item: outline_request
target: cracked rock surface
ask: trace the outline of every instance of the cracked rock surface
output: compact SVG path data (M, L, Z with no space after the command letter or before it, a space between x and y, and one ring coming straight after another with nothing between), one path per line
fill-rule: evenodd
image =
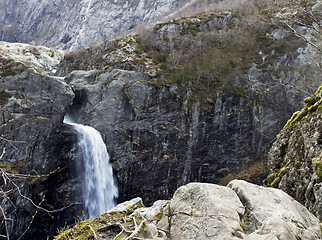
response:
M186 239L206 240L214 239L231 240L235 239L254 240L312 240L321 238L321 232L318 219L302 205L281 190L267 187L263 187L240 180L233 180L225 187L213 184L203 183L190 183L177 189L170 201L158 201L151 207L145 209L140 198L136 198L119 205L92 221L93 229L97 229L97 239L112 239L118 234L124 238L135 232L134 239L152 239L156 240L167 239L177 240ZM82 227L82 223L60 235L55 239L69 239L65 237L82 237L90 233L85 231L78 235L76 231ZM118 230L114 228L113 234L108 235L106 230L112 231L112 226L119 226ZM126 226L128 230L121 233L121 229Z

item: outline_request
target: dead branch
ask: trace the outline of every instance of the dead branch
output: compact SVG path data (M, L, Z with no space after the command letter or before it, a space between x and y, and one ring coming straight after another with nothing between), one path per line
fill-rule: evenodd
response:
M322 34L319 30L319 29L316 28L313 24L311 25L306 24L298 20L294 20L294 22L298 24L314 30L315 31L319 34Z
M113 238L113 240L115 240L124 232L123 228L122 231Z
M37 208L33 216L32 217L30 222L28 226L22 234L22 235L17 239L20 240L30 228L32 223L33 223L34 219L38 212L39 208L38 208ZM39 202L39 206L40 208L40 206L44 201L45 200L44 197L40 203Z
M8 220L5 213L4 209L0 206L1 211L4 219L4 223L5 227L6 235L7 240L9 240L9 234L7 224L7 220Z
M86 225L86 227L88 227L93 234L94 238L94 240L98 240L97 236L94 230L90 225Z
M38 209L42 210L46 212L52 217L53 216L49 213L54 213L62 211L74 205L78 205L83 203L78 202L72 203L67 206L65 206L59 209L51 210L46 209L34 203L32 199L28 197L23 194L22 193L19 186L13 181L12 181L8 175L4 170L0 168L0 169L3 174L3 175L7 181L11 183L17 190L19 195L23 198L29 201L32 205Z
M137 224L135 218L136 217L132 217L135 227L135 230L137 228Z
M313 20L319 27L321 26L320 23L321 22L317 20L311 11L307 11L307 16Z
M41 174L34 175L28 174L24 174L14 173L16 174L7 173L7 175L13 178L40 178L48 177L53 174L60 171L61 170L59 166L56 170L52 171L51 172L47 174L46 174L39 175Z
M128 230L120 223L117 223L117 224L122 230L123 231L130 234L133 232Z
M14 141L10 140L9 140L0 136L0 139L5 141L9 143L14 149L18 151L19 150L12 142Z
M0 193L3 197L5 199L8 201L9 201L9 202L15 209L15 206L13 202L11 200L7 195L8 193L12 192L12 189L10 189L10 190L5 192L1 187L0 189Z
M147 220L146 219L144 220L140 223L138 227L136 227L134 231L133 231L131 235L124 239L127 240L128 240L136 236L141 230L144 224Z
M9 174L4 170L0 167L0 173L4 181L5 185L9 185L10 183L13 187L10 190L5 192L1 187L0 190L0 195L2 195L4 199L8 201L15 209L16 207L15 206L7 194L13 191L14 187L16 189L20 197L21 197L31 203L36 209L35 213L34 213L28 226L26 229L19 238L18 240L20 240L30 228L32 223L33 223L34 219L40 210L44 211L50 215L48 216L54 217L50 214L62 211L74 205L83 204L79 202L75 202L63 207L59 209L49 210L42 207L41 206L45 199L45 195L39 204L37 205L32 199L28 197L23 194L20 188L11 178L12 176L15 177L15 174ZM4 219L0 225L4 224L5 225L6 235L0 235L0 237L4 237L8 240L9 240L9 234L7 226L7 221L12 219L7 218L5 214L4 208L0 205L0 209L4 218ZM1 155L0 154L0 159L2 159L5 153L5 148L4 148ZM47 176L53 173L53 172L50 173L43 176ZM27 177L31 177L29 174Z
M3 148L2 154L0 156L0 161L2 159L6 151L5 152L5 148Z
M282 22L295 34L295 35L303 40L309 44L314 47L320 52L322 52L322 49L320 47L313 43L304 36L300 34L289 24L285 21Z

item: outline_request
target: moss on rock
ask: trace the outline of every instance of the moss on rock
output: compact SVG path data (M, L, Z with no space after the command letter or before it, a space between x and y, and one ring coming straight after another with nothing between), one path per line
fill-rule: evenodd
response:
M322 153L320 156L313 159L312 158L312 162L314 169L314 171L317 176L317 181L319 184L322 180Z
M301 110L293 114L291 118L284 127L273 144L269 153L269 158L271 173L264 181L264 185L272 187L279 188L286 192L307 207L313 213L321 219L321 208L319 200L321 198L319 189L322 178L322 171L321 138L322 134L321 130L322 116L322 86L320 86L316 92L312 96L305 98L305 107ZM315 195L314 199L309 197Z

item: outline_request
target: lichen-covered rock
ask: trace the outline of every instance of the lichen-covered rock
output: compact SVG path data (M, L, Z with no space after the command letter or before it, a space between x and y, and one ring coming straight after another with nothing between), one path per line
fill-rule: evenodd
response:
M314 95L305 99L305 106L302 110L295 113L282 130L270 150L269 155L269 165L271 173L265 181L266 185L279 188L286 192L304 205L321 220L322 218L322 200L321 179L322 181L321 170L322 142L322 85Z
M248 235L244 240L257 239L276 239L285 240L310 239L314 240L321 236L320 228L318 219L308 212L306 208L287 194L281 190L272 188L267 188L251 184L244 181L234 180L227 185L235 191L241 201L246 209L243 219L244 229Z
M156 200L158 201L154 202L152 206L147 208L140 208L136 210L135 209L135 214L139 214L145 217L147 220L152 222L155 223L159 222L164 214L163 215L163 211L165 207L169 202L169 200Z
M133 199L122 203L117 205L117 206L113 208L108 212L117 212L127 214L131 213L135 210L139 208L145 207L144 206L142 201L143 200L139 197Z
M175 240L199 239L204 240L231 240L235 239L254 240L315 240L322 237L318 219L303 206L281 190L277 189L262 187L239 180L234 180L226 187L213 184L199 183L191 183L178 189L170 201L157 201L151 208L146 208L141 205L133 213L132 202L141 202L140 197L121 204L95 219L90 219L80 223L57 236L55 240L61 240L73 238L84 239L90 239L95 235L98 240L105 239L105 240L122 238L143 239L164 240L168 239Z
M235 192L228 188L212 184L189 183L191 184L180 187L175 193L169 204L167 213L164 217L168 219L168 230L170 233L170 239L176 240L197 239L195 240L218 239L242 239L244 235L240 222L240 216L244 215L245 209Z
M27 66L29 71L36 72L43 74L52 74L56 72L60 62L64 57L65 53L61 50L57 50L41 46L33 46L28 44L18 43L9 43L0 41L0 53L3 58L13 60L13 61L22 63Z

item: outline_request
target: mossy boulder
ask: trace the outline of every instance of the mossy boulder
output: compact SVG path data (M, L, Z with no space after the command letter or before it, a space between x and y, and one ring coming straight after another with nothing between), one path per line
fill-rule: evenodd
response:
M320 183L322 180L322 153L321 155L313 159L312 160L313 168L314 172L317 176L317 183Z
M59 235L53 238L56 240L80 239L84 240L96 238L99 239L124 239L132 236L133 238L138 237L141 239L153 239L166 240L166 234L163 230L158 230L156 226L152 223L150 217L154 218L154 222L155 224L161 219L157 220L154 217L161 213L162 216L162 210L168 201L162 201L146 209L142 203L142 199L138 197L120 204L107 212L93 219L81 220L73 226L67 229L61 229Z
M170 239L181 240L193 239L198 240L207 240L220 239L239 240L243 239L248 240L261 239L263 235L268 239L279 239L283 240L296 239L301 240L321 238L319 221L307 209L284 192L278 189L266 188L239 180L233 180L226 187L207 183L191 183L177 189L170 201L160 200L156 201L153 206L148 208L142 207L142 202L140 198L136 198L121 204L94 219L82 220L74 226L60 233L54 240L80 239L84 240L95 239L100 240L127 239L166 240ZM136 209L132 212L134 205Z

